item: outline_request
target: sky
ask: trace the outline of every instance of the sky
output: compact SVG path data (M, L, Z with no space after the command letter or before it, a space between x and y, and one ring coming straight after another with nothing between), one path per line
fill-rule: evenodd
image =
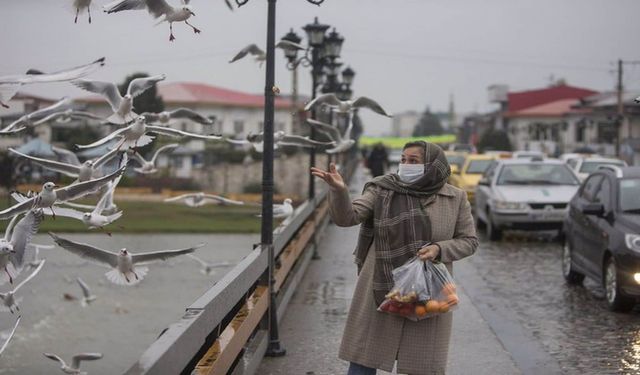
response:
M457 113L482 112L494 108L487 98L487 86L494 84L505 84L514 91L546 87L554 79L564 78L571 85L602 91L615 89L615 63L619 58L627 61L640 60L640 0L326 0L320 7L303 0L278 0L275 31L277 40L293 28L300 36L304 36L303 26L318 16L319 22L333 26L345 39L340 62L356 71L353 87L354 97L367 96L379 102L388 112L423 111L427 106L436 111L447 111L452 95ZM229 58L251 42L263 47L266 43L267 0L252 0L232 13L221 0L191 0L195 15L189 21L203 32L196 34L184 23L174 23L175 42L169 42L169 24L153 25L157 22L145 11L131 11L108 15L100 10L108 1L93 0L91 25L85 15L73 22L72 0L1 0L0 23L3 36L0 41L0 75L21 73L30 68L50 71L83 64L105 55L107 64L89 78L119 82L130 73L166 74L168 82L195 81L251 93L264 93L265 70L248 58L229 65ZM28 85L27 92L56 98L66 95L74 97L86 94L66 83ZM391 120L362 109L365 134L377 135L391 131ZM283 52L276 51L276 84L285 94L291 91L291 72L287 71ZM625 64L624 84L627 89L640 89L640 65ZM310 68L303 68L299 73L299 93L310 95ZM174 6L177 0L166 0Z

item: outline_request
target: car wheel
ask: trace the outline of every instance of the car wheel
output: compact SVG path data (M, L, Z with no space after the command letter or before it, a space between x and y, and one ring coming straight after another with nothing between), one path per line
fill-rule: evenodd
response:
M634 305L634 300L622 295L620 292L620 278L618 274L617 266L614 257L610 256L605 262L603 282L604 286L606 299L609 309L613 311L625 312L631 310Z
M585 275L574 270L571 263L571 257L572 251L570 243L568 240L565 240L563 245L562 262L562 270L565 281L569 284L581 284L585 277Z
M502 230L496 227L491 218L489 209L487 211L486 230L486 234L490 241L499 241L502 237Z

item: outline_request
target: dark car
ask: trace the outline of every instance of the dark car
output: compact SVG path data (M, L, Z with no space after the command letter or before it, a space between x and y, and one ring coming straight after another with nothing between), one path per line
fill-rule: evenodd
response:
M580 284L586 275L602 283L609 308L614 311L629 311L640 296L640 167L628 167L602 166L586 179L570 202L568 215L564 224L565 237L562 260L562 269L565 280L571 284Z

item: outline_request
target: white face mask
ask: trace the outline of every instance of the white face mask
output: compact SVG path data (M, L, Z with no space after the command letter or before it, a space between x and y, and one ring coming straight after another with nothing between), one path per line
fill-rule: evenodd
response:
M424 175L425 169L424 164L399 164L398 169L398 174L401 180L406 183L412 183L414 182Z

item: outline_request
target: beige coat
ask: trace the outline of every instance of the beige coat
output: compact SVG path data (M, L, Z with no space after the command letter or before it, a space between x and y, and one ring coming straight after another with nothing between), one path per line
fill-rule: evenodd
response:
M339 353L340 359L391 372L396 358L398 373L415 375L424 374L444 374L446 369L453 312L415 322L404 318L377 311L372 289L375 258L375 245L372 244L358 279L351 304ZM423 204L430 218L432 228L433 242L437 242L441 248L441 259L452 273L452 262L473 254L478 246L474 223L466 192L447 184L437 194L436 199L429 201L423 199ZM361 223L373 215L373 209L378 187L372 186L367 189L360 198L351 201L347 190L331 191L329 195L331 219L339 226L351 226Z

